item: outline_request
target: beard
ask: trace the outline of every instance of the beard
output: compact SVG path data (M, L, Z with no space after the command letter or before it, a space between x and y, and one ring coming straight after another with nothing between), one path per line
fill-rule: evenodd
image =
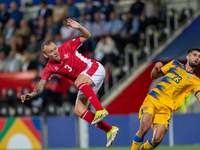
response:
M192 63L194 62L189 61L189 65L192 67L197 67L199 65L197 64Z

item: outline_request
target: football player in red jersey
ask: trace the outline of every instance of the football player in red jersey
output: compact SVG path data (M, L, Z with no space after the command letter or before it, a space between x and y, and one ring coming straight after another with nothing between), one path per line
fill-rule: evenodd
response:
M65 43L58 48L52 41L45 41L42 45L42 49L44 57L49 58L49 60L46 66L43 71L43 76L39 83L32 92L21 96L22 104L26 100L28 100L42 93L48 81L54 73L61 75L73 81L75 85L79 90L77 97L75 108L76 114L81 118L103 130L107 133L107 142L106 147L110 147L112 144L116 135L118 134L119 130L117 127L108 125L102 119L108 115L108 112L104 109L96 96L96 94L101 86L103 82L105 75L105 70L103 66L98 62L94 60L86 58L81 54L77 50L86 40L90 38L91 35L87 29L86 29L77 22L71 19L67 19L67 23L71 28L77 29L81 32L80 36ZM96 114L86 109L90 102L96 110Z

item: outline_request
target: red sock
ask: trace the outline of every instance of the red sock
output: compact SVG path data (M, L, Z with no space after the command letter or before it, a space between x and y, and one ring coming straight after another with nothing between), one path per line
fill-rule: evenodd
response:
M79 90L83 92L85 96L89 99L91 103L94 107L96 110L96 111L101 110L103 110L103 106L102 108L101 104L98 99L92 88L88 85L84 83L83 83L79 85L78 88Z
M95 114L93 112L86 110L80 117L80 118L85 120L90 123L93 121ZM100 123L95 124L95 126L101 129L107 133L108 131L112 129L112 126L111 126L103 121L98 122Z

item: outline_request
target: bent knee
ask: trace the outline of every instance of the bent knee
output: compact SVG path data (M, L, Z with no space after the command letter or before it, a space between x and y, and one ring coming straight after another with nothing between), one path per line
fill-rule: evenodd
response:
M75 114L80 117L84 112L80 111L81 110L76 107L75 108Z
M162 137L156 136L157 137L153 137L152 142L153 145L157 146L161 143L163 138Z
M80 80L75 80L74 84L78 89L78 86L83 82L78 81Z

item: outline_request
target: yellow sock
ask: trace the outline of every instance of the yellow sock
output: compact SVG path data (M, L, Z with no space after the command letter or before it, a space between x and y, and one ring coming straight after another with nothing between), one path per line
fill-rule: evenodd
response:
M139 149L142 144L142 142L139 143L134 141L134 139L132 145L131 150L139 150Z
M143 142L143 138L139 138L139 137L135 135L133 141L132 145L131 150L139 150L139 149Z
M152 146L151 141L151 139L147 140L142 146L142 150L147 150L154 149L156 147Z

